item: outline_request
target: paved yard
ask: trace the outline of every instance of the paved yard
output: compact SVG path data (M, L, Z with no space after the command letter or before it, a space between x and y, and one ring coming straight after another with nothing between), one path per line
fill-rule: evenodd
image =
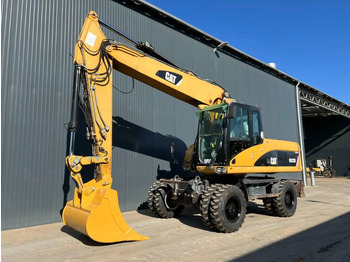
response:
M299 261L350 261L350 179L344 178L327 179L323 178L316 178L316 186L305 188L306 198L298 198L298 206L296 214L290 218L271 217L266 215L261 200L248 204L248 213L242 227L238 232L231 234L217 233L206 228L203 224L198 214L186 212L177 219L171 219L167 220L154 217L149 210L129 212L123 214L127 222L138 232L152 238L142 242L129 242L107 245L101 245L80 234L73 231L59 223L21 229L2 231L1 248L1 255L2 261L146 261Z

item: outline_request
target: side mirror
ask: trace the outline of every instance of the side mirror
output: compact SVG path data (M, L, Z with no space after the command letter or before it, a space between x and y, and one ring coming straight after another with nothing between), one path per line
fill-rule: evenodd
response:
M237 116L237 106L235 105L230 105L229 110L229 117L233 118L234 120Z

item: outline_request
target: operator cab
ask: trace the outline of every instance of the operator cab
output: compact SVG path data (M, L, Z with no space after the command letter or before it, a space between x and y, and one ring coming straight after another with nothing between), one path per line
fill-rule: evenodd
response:
M238 154L248 148L263 143L263 136L260 111L258 107L251 106L232 102L229 105L225 104L221 104L208 107L199 112L199 118L198 141L196 144L198 155L198 165L229 165L230 160Z

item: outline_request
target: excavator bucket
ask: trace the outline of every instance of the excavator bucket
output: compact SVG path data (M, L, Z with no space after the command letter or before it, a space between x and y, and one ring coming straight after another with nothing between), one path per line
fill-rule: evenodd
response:
M93 198L90 204L83 208L75 202L80 202L76 190L74 199L66 204L63 213L63 221L65 225L79 232L88 236L95 241L102 243L111 243L127 241L140 241L150 239L136 232L127 224L122 215L119 207L117 191L109 188L107 189L97 189Z

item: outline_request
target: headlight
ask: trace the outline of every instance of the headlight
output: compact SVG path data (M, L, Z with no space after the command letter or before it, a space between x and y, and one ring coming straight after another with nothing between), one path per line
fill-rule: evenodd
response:
M216 169L216 173L221 174L228 172L227 171L225 167L217 167Z

